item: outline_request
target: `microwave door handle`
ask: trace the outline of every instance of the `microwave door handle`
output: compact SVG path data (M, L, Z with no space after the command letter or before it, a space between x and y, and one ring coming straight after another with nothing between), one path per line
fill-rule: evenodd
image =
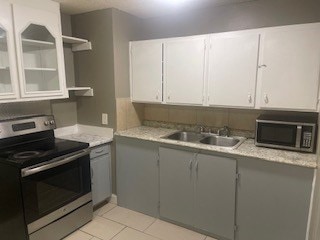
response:
M26 168L21 170L21 175L22 177L26 177L41 172L57 167L71 162L76 160L79 158L89 154L90 153L90 149L85 149L87 150L81 151L81 152L71 156L64 158L57 158L62 160L53 159L47 164L36 167Z
M296 148L300 148L301 146L301 142L302 130L302 126L297 126L296 142Z

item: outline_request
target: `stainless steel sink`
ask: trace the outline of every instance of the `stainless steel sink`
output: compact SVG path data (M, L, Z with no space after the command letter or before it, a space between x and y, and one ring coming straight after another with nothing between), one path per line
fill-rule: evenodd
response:
M207 145L211 145L223 147L235 147L237 144L242 143L240 138L229 137L215 136L208 136L201 140L200 139L200 143L207 144Z
M164 138L168 139L181 141L188 142L193 142L201 140L203 137L204 139L204 135L198 133L190 132L177 132L175 133L165 137Z
M235 149L241 145L246 139L241 137L225 137L213 134L202 133L186 132L182 131L184 132L177 132L167 136L166 136L162 138L173 140L180 141L197 143L215 146L233 149Z

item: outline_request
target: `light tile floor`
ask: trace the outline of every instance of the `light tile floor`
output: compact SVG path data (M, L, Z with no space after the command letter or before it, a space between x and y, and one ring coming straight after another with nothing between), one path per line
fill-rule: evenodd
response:
M113 203L108 203L94 212L94 217L92 221L67 237L63 240L217 240L212 238L178 226L151 217L143 214L120 207Z

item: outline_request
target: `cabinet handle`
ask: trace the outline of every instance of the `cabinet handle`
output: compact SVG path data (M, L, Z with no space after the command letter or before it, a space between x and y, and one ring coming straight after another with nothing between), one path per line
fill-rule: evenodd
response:
M198 172L199 166L199 162L197 161L195 165L195 169L197 173Z
M252 97L250 93L248 95L248 102L251 103L252 103Z
M257 66L260 68L266 68L268 66L266 64L262 64L262 65Z
M103 150L96 151L94 152L98 154L103 152L105 150L101 149Z
M156 100L160 99L159 98L158 93L156 96Z
M267 94L265 94L264 97L264 101L267 105L269 103L269 99Z
M190 160L189 165L189 169L192 170L192 164L193 160Z
M167 98L168 98L169 101L171 98L169 94Z

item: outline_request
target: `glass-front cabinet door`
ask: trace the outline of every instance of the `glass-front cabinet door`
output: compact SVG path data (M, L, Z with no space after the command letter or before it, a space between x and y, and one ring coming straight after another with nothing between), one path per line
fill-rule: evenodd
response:
M14 44L13 29L11 9L10 3L0 2L0 102L5 102L9 100L13 100L18 97L18 93L17 78L15 53Z
M44 97L61 96L65 95L66 91L65 76L63 54L61 35L60 21L58 16L52 12L45 12L45 11L18 5L13 5L15 21L15 30L17 45L17 50L19 74L20 78L21 94L22 98Z

